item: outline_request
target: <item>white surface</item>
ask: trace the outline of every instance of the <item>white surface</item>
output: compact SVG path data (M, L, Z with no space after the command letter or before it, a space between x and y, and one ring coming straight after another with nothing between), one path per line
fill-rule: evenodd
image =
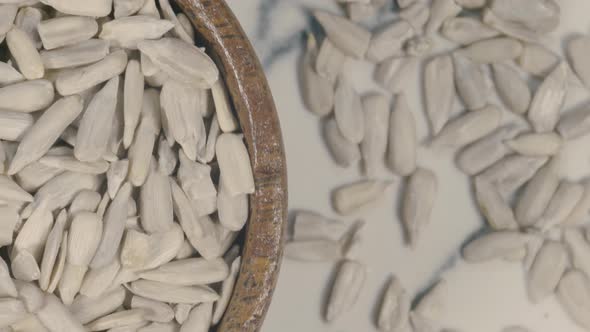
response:
M419 293L442 275L448 281L450 288L441 327L454 328L463 331L492 332L514 324L521 324L536 332L581 331L572 324L553 297L536 306L530 305L526 297L525 276L521 264L497 261L478 265L468 265L456 259L458 251L467 238L485 225L473 203L468 180L453 164L453 151L432 151L422 148L419 153L419 164L434 170L439 178L439 192L431 224L425 232L416 251L409 250L402 244L402 230L396 214L401 182L383 198L380 205L361 215L368 222L363 236L364 242L359 259L367 265L369 273L365 288L356 306L348 313L332 324L323 323L321 316L327 288L335 266L331 264L305 264L284 260L278 287L263 330L267 332L333 331L337 332L374 331L375 310L384 284L391 274L396 274L411 293ZM265 63L288 40L296 44L266 68L281 120L288 159L290 210L309 209L335 217L330 204L330 193L333 188L360 178L358 168L344 169L335 166L328 153L320 136L321 125L317 118L305 110L300 98L296 65L300 57L301 31L308 28L304 9L321 5L336 10L331 1L275 0L229 0ZM575 33L587 32L590 25L587 14L590 9L590 0L562 0L562 25L559 32L551 36L548 42L555 51L560 51L561 39ZM355 86L362 92L378 89L372 83L372 65L357 61L348 63L345 71L354 78ZM582 154L573 148L568 148L564 156L568 173L578 177L587 174L590 158L587 152ZM427 127L418 93L418 76L414 82L408 82L409 101L416 117L420 137L427 137ZM580 101L588 98L586 90L577 88L568 100L567 110ZM384 169L382 175L383 179L395 179L393 175ZM261 15L260 8L272 8L267 15ZM587 140L568 145L587 146ZM267 28L260 29L259 24L267 24ZM348 223L355 218L347 218Z

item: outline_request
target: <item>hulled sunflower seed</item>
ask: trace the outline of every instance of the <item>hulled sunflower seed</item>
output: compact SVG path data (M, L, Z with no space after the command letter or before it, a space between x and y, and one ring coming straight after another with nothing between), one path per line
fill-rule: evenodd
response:
M134 136L135 130L139 122L142 108L144 89L144 77L140 70L139 64L136 60L132 60L128 63L125 75L124 96L124 146L128 148L131 144Z
M9 201L24 202L32 202L33 198L30 194L23 189L9 177L4 175L0 175L0 199Z
M231 265L228 277L223 281L220 293L220 298L215 304L212 321L212 324L215 325L219 323L222 317L225 312L232 294L237 278L240 269L241 263L241 257L236 257L231 264Z
M102 238L100 244L92 261L89 266L94 269L100 268L105 266L112 262L119 248L123 236L127 211L127 206L131 193L131 186L129 183L125 183L118 192L108 209L104 218L104 226Z
M244 194L249 194L254 192L255 188L248 152L242 138L238 135L234 134L224 133L218 138L216 149L220 171L225 180L226 187L231 195Z
M524 47L520 57L519 57L517 61L520 67L525 71L536 76L543 77L547 75L559 64L560 60L559 56L554 53L540 44L530 43L524 43Z
M179 332L189 332L193 331L198 332L205 332L209 331L212 319L213 311L213 303L203 303L194 307L191 311L185 322L182 325Z
M0 5L0 35L5 35L11 30L14 25L14 21L17 15L18 7L12 4L4 4L4 3Z
M471 17L454 17L445 21L442 26L441 31L442 35L446 38L462 45L468 45L478 41L499 36L500 32L484 24L478 19Z
M195 256L197 253L196 249L193 247L187 239L185 239L175 258L176 260L180 260L189 258Z
M478 177L486 180L497 186L503 198L505 198L511 194L519 188L535 175L539 169L548 161L548 157L532 157L513 154L505 157L481 173ZM517 219L521 224L521 222L517 213Z
M522 249L526 247L527 237L519 232L517 231L498 231L486 234L470 242L463 249L463 257L467 262L474 263L487 261L493 259L500 258L516 250Z
M335 104L334 106L335 118L341 133L348 140L352 143L358 144L363 140L365 133L365 127L363 110L360 96L358 94L352 84L346 76L341 76L338 81L335 93Z
M175 319L179 324L183 324L189 316L190 312L194 306L194 305L182 303L180 303L175 305Z
M35 80L22 82L0 87L0 103L3 109L18 112L29 113L41 110L46 108L54 101L54 91L53 84L46 80L40 79L42 80Z
M377 321L377 325L380 331L394 331L401 329L408 328L409 320L409 315L411 304L411 298L400 282L396 277L392 277L389 281L380 306L379 313Z
M69 171L92 174L101 174L106 173L109 167L109 163L105 161L85 162L81 162L73 156L46 156L39 159L39 162L47 166Z
M177 20L179 24L190 38L192 42L195 38L195 31L191 21L190 20L184 13L178 13L176 16Z
M0 217L3 221L0 225L0 247L3 247L12 244L13 238L13 234L16 230L17 223L21 220L16 207L5 205L0 207Z
M501 122L502 114L501 110L496 105L489 105L480 109L469 112L451 121L443 127L439 134L432 141L432 146L462 147L474 142L491 133L498 128Z
M400 93L406 88L406 84L415 74L415 70L418 65L418 59L415 57L394 56L380 63L375 69L375 81L382 87L392 93Z
M553 293L564 273L568 263L568 254L564 247L559 242L547 241L541 248L536 257L529 273L528 288L529 298L533 303L537 303Z
M59 69L87 65L104 59L109 54L109 44L108 42L96 39L92 39L72 45L48 51L41 52L41 59L46 69Z
M363 287L366 274L366 267L360 262L347 260L342 263L339 269L336 279L333 284L325 313L325 318L328 322L333 321L346 312L350 310L355 303Z
M107 55L104 59L89 65L60 73L56 81L56 89L63 95L70 95L78 93L111 79L120 74L124 71L127 64L127 55L124 51L120 50Z
M70 312L68 309L56 296L50 294L45 297L45 306L39 311L37 315L39 319L48 330L52 332L64 331L81 332L87 331Z
M367 176L371 177L375 177L378 173L382 166L387 148L389 123L390 118L389 101L386 97L380 94L373 94L363 97L362 102L364 115L365 135L360 145L361 153L363 160L364 171Z
M113 313L104 317L102 317L86 325L86 328L90 331L100 331L107 330L113 328L123 327L127 325L131 325L145 321L144 317L145 311L142 309L133 309L129 310L126 310Z
M499 128L489 135L471 144L458 153L456 160L458 167L465 173L469 175L475 175L489 167L511 152L511 150L501 141L512 138L521 130L520 126L513 124L508 124Z
M285 248L285 257L294 260L305 262L327 262L336 261L343 258L343 250L342 246L339 242L325 239L318 240L309 240L289 242Z
M241 230L243 228L247 221L249 213L248 196L245 194L231 195L228 191L224 183L223 177L220 175L219 184L219 190L217 196L217 210L220 223L226 228L230 230L237 231Z
M347 57L337 48L334 45L328 38L325 38L316 55L307 60L313 61L315 57L315 67L312 66L320 76L332 82L334 82L339 75ZM310 34L309 38L313 38Z
M135 139L130 148L128 154L129 159L128 178L131 183L135 186L140 186L144 184L149 173L152 157L152 153L155 143L156 137L156 133L153 132L152 126L146 118L143 118L140 123L135 135Z
M132 16L118 18L103 25L99 38L110 41L111 46L132 49L136 49L139 42L146 40L153 40L161 38L167 32L173 28L174 24L170 21L157 19L149 16Z
M307 43L307 49L303 59L302 78L302 93L304 101L308 110L319 116L324 116L332 113L334 102L334 96L333 81L326 77L321 76L317 70L317 66L321 63L317 60L319 56L315 37L309 33ZM328 39L324 43L330 43ZM322 46L322 48L328 48L328 46ZM229 123L235 123L233 120ZM335 48L335 52L339 52ZM332 62L326 62L326 64L331 63ZM221 111L217 110L218 114ZM226 114L221 115L225 117ZM324 51L326 54L328 51Z
M580 184L566 181L562 181L549 202L540 220L535 225L544 229L548 229L554 226L560 226L573 210L584 194L584 186Z
M165 135L161 135L158 144L158 170L166 175L170 176L175 171L178 164L178 155L172 149L168 144L164 136Z
M0 296L5 297L11 297L16 298L18 294L16 286L11 278L10 273L8 266L4 260L0 257Z
M416 1L404 8L399 12L400 17L409 23L415 32L419 34L423 33L424 26L428 20L430 16L430 7L425 3L421 1Z
M177 173L178 181L184 191L191 200L196 201L202 200L215 197L217 195L217 191L211 177L211 166L192 161L181 151L179 154L180 166Z
M388 188L392 185L392 181L366 180L343 186L333 191L332 196L333 206L338 213L344 215L349 215L357 212L376 203L383 195Z
M98 190L102 182L102 178L96 175L79 173L66 171L51 179L40 188L35 195L35 199L33 206L43 207L49 211L62 208L68 205L73 200L77 193L83 190Z
M462 55L456 53L453 55L454 71L455 83L458 93L468 110L475 110L483 108L487 103L490 91L485 77L480 66Z
M70 307L71 312L75 318L83 324L87 324L97 319L113 312L122 305L125 299L126 292L124 288L121 286L110 292L95 298L88 297L83 295L78 296L74 301Z
M146 40L139 43L138 48L141 52L146 54L153 62L156 65L173 79L186 84L191 84L203 88L210 88L219 79L219 72L215 64L207 54L195 46L173 38L163 38L158 40Z
M590 320L586 314L590 307L590 282L585 274L576 270L569 270L563 277L559 283L557 290L557 296L562 305L571 318L578 325L584 328L590 328Z
M482 18L484 23L508 36L521 40L528 42L537 42L540 38L540 32L532 30L525 26L517 22L508 21L497 15L489 8L483 10Z
M462 9L454 0L434 0L432 3L430 17L426 25L425 30L426 34L429 35L436 33L443 26L444 22L456 17L460 13Z
M24 80L24 78L22 74L11 65L7 63L3 62L0 62L0 86L8 85L20 82Z
M402 220L406 230L406 234L409 244L415 248L418 243L420 235L425 227L430 223L430 218L436 199L438 188L438 181L435 174L429 170L423 168L419 168L410 176L404 196L402 204Z
M568 73L566 63L563 62L555 68L551 74L549 74L538 89L531 103L528 114L528 118L536 132L545 132L553 130L559 120L560 112L566 97L568 82L567 83Z
M317 10L313 12L314 17L318 20L329 38L341 51L350 56L356 58L363 58L367 52L371 38L371 33L363 27L342 17L323 11Z
M85 211L90 212L95 212L100 202L101 198L100 194L97 192L89 190L81 190L75 197L72 201L69 208L69 214L73 216L79 212Z
M164 303L148 299L138 296L134 296L131 300L131 308L136 309L140 309L144 310L144 318L149 321L164 323L171 322L174 318L174 312L172 308L168 305Z
M107 177L108 193L110 197L114 199L122 184L127 177L128 172L129 168L129 160L125 159L116 161L110 164L109 170L107 172Z
M40 271L41 273L39 283L41 289L47 292L51 280L51 276L54 270L55 266L62 242L66 224L67 215L64 210L58 217L52 229L48 235L42 257Z
M53 271L51 274L49 286L48 285L47 293L53 293L57 288L58 284L62 277L65 266L67 255L68 235L68 231L65 231L63 236L61 245L60 250L56 259L56 262L54 266Z
M31 282L39 279L40 275L40 270L35 258L32 254L25 250L19 250L11 261L11 269L15 279L20 280L27 282Z
M45 49L50 50L65 46L72 45L85 41L95 36L98 31L98 25L95 19L89 17L69 16L64 16L42 21L37 28Z
M148 235L131 230L128 230L121 251L121 263L123 267L129 268L134 270L141 269L153 269L171 261L176 256L184 241L183 231L178 224L173 224L171 228L167 231Z
M416 125L414 117L409 107L405 94L398 94L395 103L393 111L390 120L388 154L388 166L397 174L401 176L407 176L414 172L416 168L417 150L417 142Z
M103 268L95 269L90 269L86 274L80 290L80 294L93 298L96 298L106 293L109 289L121 268L121 265L118 258L113 260L113 261Z
M45 72L44 66L38 51L33 41L25 32L16 27L6 34L6 42L11 53L14 58L19 70L23 75L26 78L30 80L39 79L43 77Z
M207 287L197 286L180 286L145 280L138 280L130 284L129 290L135 294L141 296L158 301L173 303L185 303L190 304L215 302L219 297L214 291Z
M218 122L220 127L223 132L233 132L237 130L239 126L238 121L232 112L232 105L229 96L228 91L225 85L221 79L215 83L211 89L214 104ZM195 94L198 98L199 93Z
M107 16L111 12L112 6L112 0L90 0L86 3L82 4L74 0L41 0L42 3L48 5L65 14L74 15L88 16L93 17L102 17Z
M497 37L476 42L458 51L462 55L470 59L475 62L487 64L508 61L519 57L522 52L523 47L521 42L511 38L503 37Z
M352 143L342 135L334 118L328 118L324 124L324 136L329 150L336 164L344 167L348 167L356 163L361 159L361 155L358 144Z
M558 153L562 144L562 140L559 135L552 133L544 133L538 134L533 133L529 134L523 134L512 139L505 141L506 145L516 152L523 155L534 156L551 156Z
M33 42L36 48L39 49L43 46L39 36L38 31L38 26L39 24L47 14L43 9L32 7L25 7L20 9L16 17L15 21L15 25L25 32Z
M135 14L143 8L146 3L146 0L114 0L113 5L114 17L117 18L130 16Z
M554 0L533 0L521 1L516 3L508 0L495 0L491 2L489 7L496 15L504 20L515 23L541 34L547 33L553 31L559 25L561 11L559 6Z
M221 258L217 258L213 260L206 260L202 258L191 258L172 262L162 265L154 270L139 273L140 278L147 280L157 281L171 284L184 286L203 285L220 282L226 279L229 275L229 268L226 262Z
M181 24L177 18L175 13L171 5L169 0L158 0L163 17L170 21L174 23L174 27L173 34L181 40L190 45L192 45L194 42L190 35L186 32Z
M144 230L149 233L164 232L170 229L173 224L173 211L172 196L169 181L167 176L156 169L155 161L152 159L150 172L144 184L140 190L140 210L141 224Z
M295 218L294 224L293 239L297 241L304 240L308 240L329 239L335 241L339 240L344 232L345 228L344 223L338 220L332 220L314 212L306 211L299 211Z
M578 138L585 135L590 132L590 110L585 108L566 113L562 116L557 126L557 130L562 137L567 140L574 139Z
M572 265L576 268L587 274L590 273L590 264L589 257L588 253L590 253L590 243L587 242L581 230L575 229L565 229L563 235L563 241L565 245L568 249L570 254Z
M30 313L35 313L43 306L45 293L33 283L26 282L18 280L15 280L16 287L18 291L18 297L24 304L27 309Z
M36 259L41 260L43 254L43 250L47 241L47 238L51 230L53 222L53 217L51 213L47 212L43 209L36 209L23 225L16 238L15 238L12 250L12 257L22 251L27 251Z
M475 184L475 193L477 202L481 213L486 219L488 223L494 230L517 229L519 225L516 220L512 209L508 202L501 195L496 186L483 179L476 179Z
M424 72L424 90L426 102L426 109L431 129L433 135L437 135L444 126L448 120L454 104L455 94L453 61L450 56L438 56L428 62L425 67Z
M158 9L156 4L156 0L146 0L144 4L140 10L139 9L138 14L143 15L151 16L154 17L159 18L161 17Z
M498 93L504 104L512 111L517 114L523 114L527 112L532 98L530 89L528 85L513 68L505 64L497 63L493 63L492 67L495 85Z
M590 183L585 181L584 186L585 187L583 195L567 218L563 222L563 224L568 226L580 224L585 219L588 214L590 210Z
M403 44L415 34L413 27L405 20L398 20L385 27L381 30L377 32L372 36L366 56L368 60L377 63L379 63L392 56L400 55L403 51Z
M590 49L590 40L586 37L577 37L569 42L567 46L567 51L569 60L573 69L577 75L586 86L586 87L590 87L590 72L587 61L584 56Z

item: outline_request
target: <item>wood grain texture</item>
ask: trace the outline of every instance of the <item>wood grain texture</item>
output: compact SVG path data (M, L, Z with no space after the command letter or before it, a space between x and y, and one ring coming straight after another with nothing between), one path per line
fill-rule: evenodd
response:
M252 46L248 40L237 19L223 0L175 0L180 8L191 20L196 29L196 37L199 45L204 45L210 55L217 64L227 86L247 143L254 174L256 189L250 200L250 216L245 232L245 237L242 255L242 264L234 292L228 308L217 332L246 332L259 331L271 300L278 276L287 221L287 184L286 163L279 121L273 99L261 65Z

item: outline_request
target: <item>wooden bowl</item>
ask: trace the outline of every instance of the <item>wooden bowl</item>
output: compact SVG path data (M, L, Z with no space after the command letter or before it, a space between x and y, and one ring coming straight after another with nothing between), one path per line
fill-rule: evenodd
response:
M190 19L195 27L198 44L206 47L208 53L217 64L228 88L232 102L243 131L251 159L256 187L256 192L250 197L250 212L249 219L245 232L242 254L242 264L233 295L224 317L218 328L218 332L241 332L256 331L260 329L271 300L278 276L287 221L287 187L286 164L280 126L272 96L261 65L252 46L247 38L238 21L224 0L175 0L179 7Z

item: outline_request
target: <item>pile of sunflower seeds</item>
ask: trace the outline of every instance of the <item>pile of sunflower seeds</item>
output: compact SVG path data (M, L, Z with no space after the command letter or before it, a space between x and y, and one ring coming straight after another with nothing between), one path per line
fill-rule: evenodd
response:
M249 209L248 195L254 192L254 181L248 153L219 70L203 49L194 46L194 30L186 15L176 14L167 0L0 0L0 203L0 243L5 259L0 258L0 331L58 332L95 331L207 331L221 320L231 296L240 265L240 250L233 242L247 220Z
M371 31L363 24L392 3L386 0L340 0L349 17L318 10L312 12L326 35L320 45L313 35L309 36L303 63L302 93L307 109L323 120L326 143L336 164L342 167L354 167L361 161L364 179L333 191L333 208L342 216L352 215L377 202L392 183L378 178L377 170L385 163L392 172L407 181L399 209L409 246L418 247L421 233L428 224L437 193L437 179L434 173L416 163L418 142L414 114L406 102L405 88L410 77L422 77L424 102L431 138L426 144L427 149L456 149L456 166L471 179L480 212L487 222L486 231L462 249L464 261L476 263L497 259L521 262L526 272L530 302L535 304L555 294L572 320L584 329L590 329L590 233L585 231L583 223L590 218L590 183L569 182L559 175L557 154L566 142L590 133L590 109L561 114L569 88L575 87L590 88L590 36L576 37L566 43L567 61L542 45L543 37L557 28L560 22L560 6L553 0L397 0L397 19ZM343 224L309 212L302 212L297 215L292 242L287 245L287 257L310 261L341 261L325 314L326 321L331 321L351 308L362 289L366 271L364 264L350 255L351 239L360 239L360 234L337 237ZM381 331L441 331L440 312L448 295L444 278L437 282L420 301L414 301L398 279L393 276L381 298L381 310L376 324ZM375 81L386 91L360 96L342 69L348 58L362 59L375 64ZM436 40L441 37L454 45L452 50L441 53L434 50ZM452 115L457 96L466 111L456 116ZM527 331L513 325L504 331ZM502 105L492 101L494 89Z

